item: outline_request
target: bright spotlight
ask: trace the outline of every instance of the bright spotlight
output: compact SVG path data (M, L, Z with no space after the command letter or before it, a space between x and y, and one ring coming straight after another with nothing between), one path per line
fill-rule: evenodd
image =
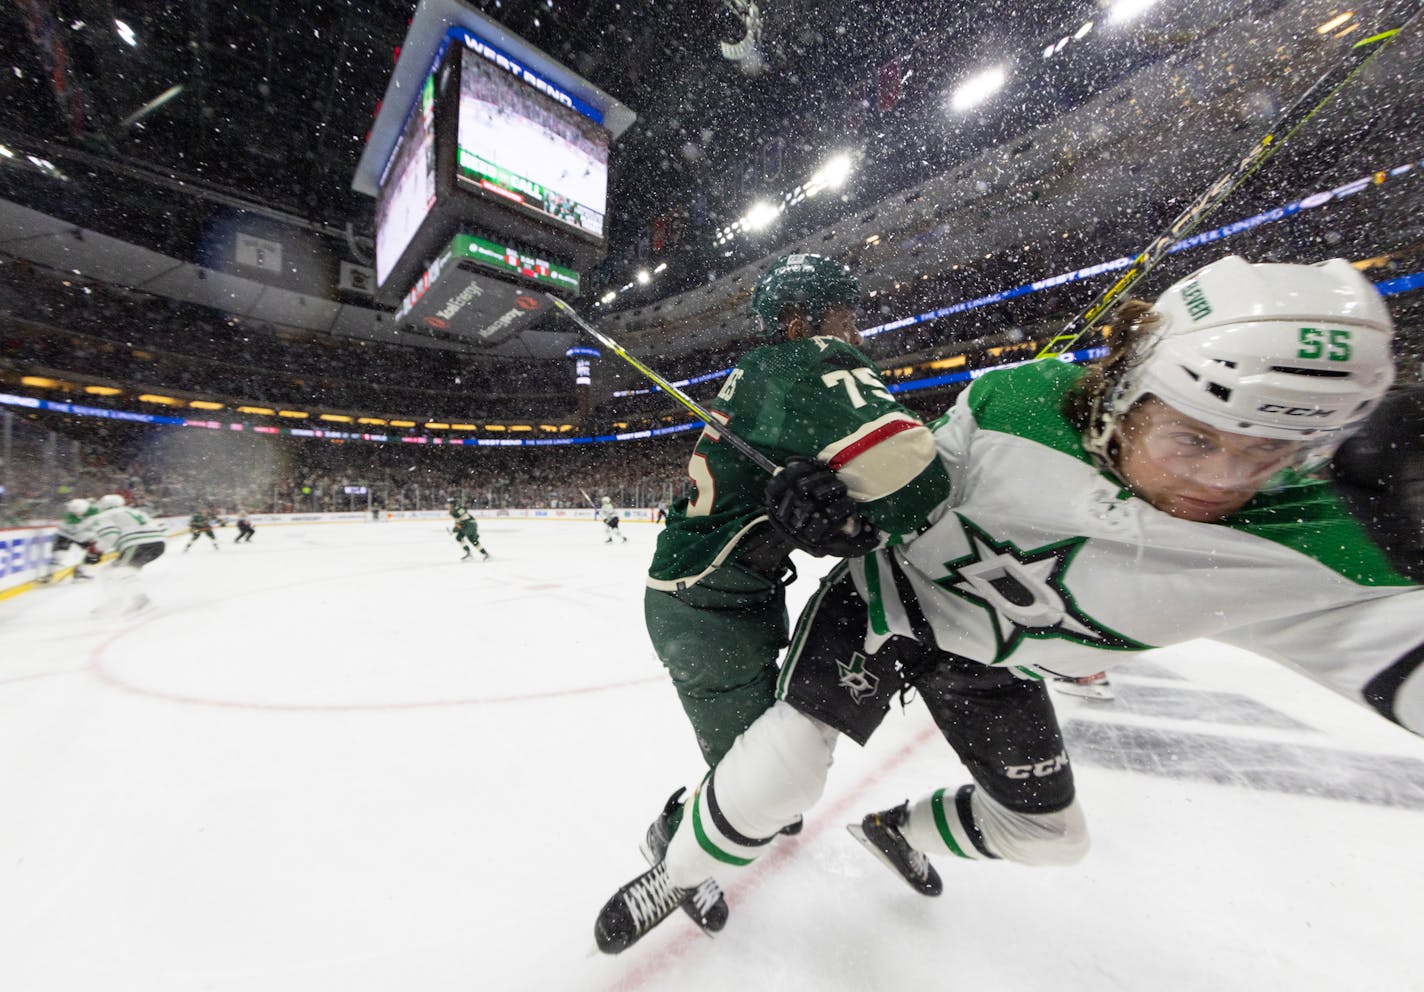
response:
M115 26L118 34L125 43L132 47L136 47L136 36L133 30L126 22L119 20L115 20Z
M1117 0L1110 12L1109 19L1115 23L1125 23L1138 17L1155 4L1155 0Z
M812 176L805 189L806 195L813 195L824 189L834 189L842 186L852 171L853 165L851 157L847 154L841 153L832 157Z
M617 295L616 291L610 291L601 296L600 302L605 304L610 303L616 299Z
M653 271L654 274L660 273L668 267L666 262L662 262L657 265Z
M983 102L1004 86L1006 74L1003 68L994 68L969 78L957 88L951 99L951 108L956 111L965 111Z
M635 276L637 283L641 285L645 285L649 283L651 279L650 273L645 269L640 269Z
M755 231L765 229L779 217L782 208L763 201L755 204L751 207L741 220L741 222L745 229Z

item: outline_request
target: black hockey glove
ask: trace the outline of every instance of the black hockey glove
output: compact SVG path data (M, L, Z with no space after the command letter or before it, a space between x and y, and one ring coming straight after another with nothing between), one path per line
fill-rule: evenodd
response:
M826 466L810 458L794 457L765 485L764 506L773 525L797 547L815 556L856 557L875 549L879 539L876 529L859 511L854 501L849 497L845 484Z
M1330 463L1336 486L1347 507L1384 552L1395 569L1415 581L1424 583L1424 387L1416 387L1389 395L1369 417L1362 428L1343 442Z
M84 548L86 552L83 563L87 565L95 565L100 563L102 559L102 554L99 550L96 544L91 543Z

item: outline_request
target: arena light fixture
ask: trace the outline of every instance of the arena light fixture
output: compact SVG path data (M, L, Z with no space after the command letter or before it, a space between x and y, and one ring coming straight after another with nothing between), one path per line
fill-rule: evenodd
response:
M515 425L510 425L508 430L516 432L528 432L533 430L531 425L517 424Z
M57 380L45 377L31 376L23 376L20 381L22 385L30 386L38 388L56 389L61 388L64 384Z
M1347 11L1316 27L1317 33L1322 34L1326 34L1343 25L1350 20L1354 16L1353 11Z
M454 430L473 431L478 429L477 424L465 423L453 423L449 426Z
M324 414L319 415L320 420L331 422L348 423L352 423L353 419L350 415Z
M750 231L760 231L770 226L779 217L783 207L763 201L759 201L752 206L740 221L744 228Z
M224 408L224 404L211 401L194 400L189 402L190 408L205 410L219 410Z
M636 282L640 285L647 285L651 279L650 273L645 269L639 269L635 276Z
M236 409L241 413L271 416L275 414L274 410L270 408L251 406L240 406Z
M450 428L450 424L446 422L427 422L423 425L426 429L441 430L445 430Z
M979 73L965 80L955 91L950 100L951 109L957 112L962 112L982 103L1003 87L1007 78L1005 70L1001 67L995 67Z
M115 20L115 27L117 32L122 40L131 47L136 47L137 43L136 36L132 28L125 22L121 20Z
M823 190L839 188L846 182L853 168L852 157L846 153L838 153L826 161L812 176L805 186L804 191L806 196L814 196Z
M1087 36L1094 28L1094 21L1088 20L1074 33L1073 38L1076 40L1081 40ZM1144 7L1149 5L1155 0L1136 0L1136 2L1142 3ZM1132 3L1132 0L1127 1Z
M1109 19L1115 23L1126 23L1140 16L1155 4L1155 0L1117 0L1109 14Z
M361 417L356 420L359 424L379 426L384 426L388 423L384 419L367 417Z
M414 427L416 422L405 420L391 420L388 425L394 427L407 428Z
M486 431L501 432L507 431L504 425L490 424L486 426Z
M0 157L9 159L14 157L14 152L4 145L0 143Z
M305 419L310 415L305 412L289 410L279 410L277 414L280 417L292 419Z
M609 291L601 297L600 302L605 304L613 302L617 296L617 291Z
M657 265L653 270L653 274L657 274L663 272L668 267L666 262L662 262Z
M85 386L85 392L93 395L106 396L110 396L119 395L122 391L115 387L96 385Z
M181 406L183 402L175 398L156 394L141 394L136 398L141 402L167 406Z

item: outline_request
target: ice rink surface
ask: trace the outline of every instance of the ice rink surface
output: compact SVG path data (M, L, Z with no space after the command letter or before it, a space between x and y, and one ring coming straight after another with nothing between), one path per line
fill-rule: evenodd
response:
M680 913L616 959L593 952L592 922L605 898L643 868L636 842L669 793L702 773L690 730L641 626L641 582L656 534L653 525L628 525L629 543L606 545L594 522L481 521L493 561L464 563L439 521L260 527L251 546L171 545L144 577L158 608L134 623L91 618L99 582L40 589L0 604L0 989L53 991L616 989L795 990L1424 989L1416 942L1424 915L1424 743L1281 667L1205 642L1157 653L1116 670L1117 702L1058 699L1095 848L1079 866L1051 870L937 858L946 889L938 900L918 896L851 840L847 821L966 777L918 703L892 715L865 750L843 741L827 792L798 838L780 840L757 865L728 880L731 922L716 940L700 935ZM791 599L805 601L821 568L808 560Z

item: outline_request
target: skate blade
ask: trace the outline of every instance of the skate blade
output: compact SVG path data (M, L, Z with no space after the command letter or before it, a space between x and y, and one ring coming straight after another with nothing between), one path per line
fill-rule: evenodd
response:
M876 844L867 837L861 824L854 823L846 825L848 832L863 846L891 871L894 876L900 879L918 894L932 898L939 894L926 892L919 888L902 874L900 868L881 851Z
M1081 698L1100 701L1110 701L1116 698L1114 691L1109 687L1098 685L1081 685L1074 683L1054 683L1052 687L1056 692L1066 695Z

